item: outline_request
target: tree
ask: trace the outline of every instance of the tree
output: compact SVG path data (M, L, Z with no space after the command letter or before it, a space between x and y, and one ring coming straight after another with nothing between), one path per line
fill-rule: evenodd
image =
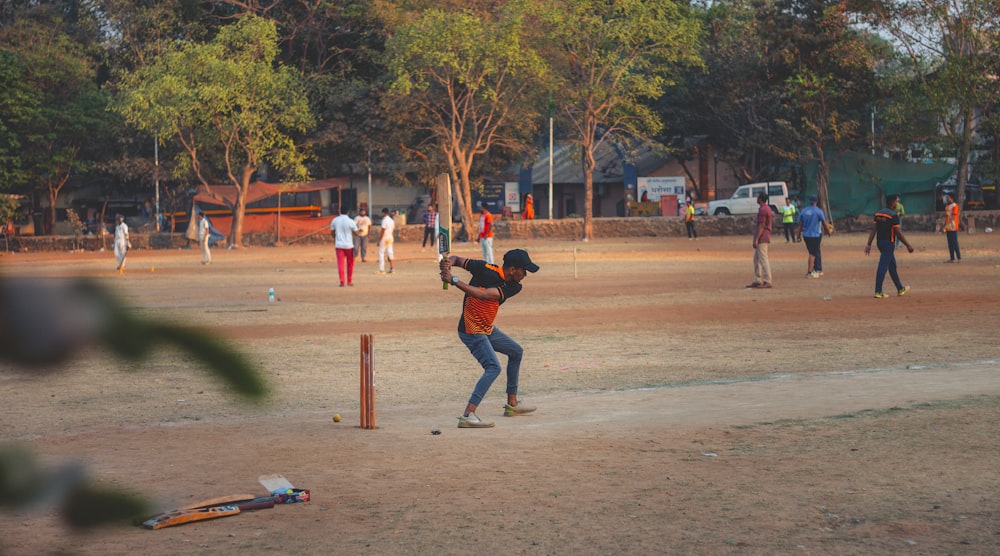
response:
M72 38L69 27L54 10L39 9L22 14L9 25L0 29L0 58L4 63L3 73L9 77L0 88L2 125L0 131L10 142L0 152L5 162L4 176L18 189L25 191L42 187L49 201L44 223L44 233L50 233L55 222L58 198L71 178L87 171L103 153L100 147L104 145L115 122L106 109L108 98L98 87L96 56L88 47Z
M293 133L306 133L314 122L298 76L294 70L275 62L278 37L273 23L255 16L244 16L235 23L222 27L218 35L209 43L188 43L123 76L120 84L121 93L113 107L131 124L163 140L176 139L183 147L177 168L193 173L209 193L232 209L233 225L228 241L231 247L242 247L242 230L248 190L254 174L264 162L269 162L293 179L306 179L305 153L296 144ZM236 199L232 203L213 191L209 180L215 170L236 189Z
M776 179L778 168L786 162L772 146L776 139L777 121L783 114L781 104L783 77L776 75L766 39L761 32L764 21L759 20L751 1L714 2L698 14L703 19L704 37L699 50L704 65L685 68L676 86L669 88L657 104L665 128L661 142L670 145L680 138L707 137L718 157L729 162L738 181L744 183Z
M829 202L829 151L851 146L852 142L861 143L860 122L874 92L876 61L888 55L884 41L875 40L867 33L854 27L845 0L782 0L773 4L761 4L758 19L767 23L762 30L768 50L772 52L774 72L783 78L780 88L782 95L780 106L783 116L777 120L782 137L774 144L780 154L791 160L810 159L817 162L817 188L821 206L827 214L831 214Z
M471 197L474 162L493 148L521 149L523 144L519 139L528 136L540 122L534 105L526 100L538 89L532 89L543 72L543 65L537 54L522 41L523 17L517 3L511 2L492 13L468 10L449 12L432 7L416 13L393 29L386 46L386 63L392 80L384 104L390 120L413 131L410 142L403 147L412 158L436 160L435 153L446 164L452 180L466 232L473 231Z
M699 22L684 5L668 0L653 2L642 0L556 0L545 5L540 14L549 43L553 48L551 63L557 76L558 110L575 128L575 140L580 148L585 188L584 240L589 240L593 232L593 173L596 165L594 153L603 142L618 136L647 136L660 130L662 124L649 103L661 96L666 88L674 84L682 66L699 64L697 49L701 34Z
M867 13L870 21L892 34L909 56L926 102L923 109L937 115L941 130L951 142L951 149L957 161L957 202L962 206L965 196L965 186L969 177L971 155L978 131L986 122L1000 98L1000 5L995 0L873 0L861 3L860 9Z
M285 65L296 68L303 80L317 124L313 132L303 142L311 147L313 158L311 169L321 175L340 171L350 162L365 160L368 149L386 145L384 120L378 111L383 68L376 62L382 50L384 34L377 12L379 3L368 0L284 0L280 2L251 0L218 0L202 4L205 10L203 22L206 26L224 24L244 15L252 14L275 22L279 35L279 58Z

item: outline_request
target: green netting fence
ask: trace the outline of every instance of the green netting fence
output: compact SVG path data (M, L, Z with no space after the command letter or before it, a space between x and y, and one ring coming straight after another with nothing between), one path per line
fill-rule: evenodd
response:
M829 201L833 219L873 214L882 207L885 195L899 194L908 215L934 212L934 191L936 185L953 175L956 166L944 163L914 163L892 160L856 152L831 153L827 157L830 163ZM804 195L804 199L817 193L816 178L817 162L811 161L805 165L804 172L807 186Z

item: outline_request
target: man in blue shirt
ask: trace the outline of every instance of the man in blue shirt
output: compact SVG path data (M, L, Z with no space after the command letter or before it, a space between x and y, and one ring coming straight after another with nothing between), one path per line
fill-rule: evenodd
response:
M829 236L832 232L832 226L827 222L824 212L818 206L818 197L814 195L809 198L810 205L801 211L799 215L799 234L803 239L808 251L807 277L818 278L822 275L821 242L823 232Z

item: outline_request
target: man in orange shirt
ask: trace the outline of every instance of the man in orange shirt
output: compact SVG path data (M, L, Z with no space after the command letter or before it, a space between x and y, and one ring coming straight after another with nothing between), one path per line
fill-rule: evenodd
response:
M505 354L508 358L506 369L507 381L506 389L507 401L504 410L504 417L512 417L532 413L536 408L520 404L517 396L520 364L523 356L523 348L493 324L501 305L522 291L521 282L527 274L537 272L539 268L524 249L514 249L504 254L502 267L481 260L469 259L452 255L440 262L440 276L442 281L453 286L464 293L462 314L458 327L459 337L483 368L483 374L476 384L463 415L459 417L458 428L487 428L495 426L493 422L483 421L474 413L502 369L497 353ZM473 276L465 283L451 273L455 266L464 269Z
M945 199L945 224L942 230L946 233L950 259L946 263L957 263L961 261L961 255L958 241L959 219L959 208L952 195L948 194Z
M493 228L493 216L488 209L485 200L480 203L481 208L479 232L477 241L481 246L483 260L490 264L494 264L493 253L493 239L494 235Z

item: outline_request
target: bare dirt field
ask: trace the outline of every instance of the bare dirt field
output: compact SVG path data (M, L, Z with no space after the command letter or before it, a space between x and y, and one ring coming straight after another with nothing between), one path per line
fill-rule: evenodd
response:
M266 375L271 394L263 405L248 404L225 389L186 355L164 350L140 365L126 364L95 348L46 378L0 368L0 438L22 443L51 463L85 460L89 473L103 484L145 493L163 510L238 491L265 494L257 476L278 472L312 493L313 501L155 531L130 526L79 533L68 532L50 510L0 514L0 554L620 554L1000 554L1000 381L1000 234L961 235L964 261L948 265L944 236L913 233L914 254L898 253L900 275L913 290L904 297L872 299L876 256L865 257L863 233L824 238L824 277L806 279L806 247L779 241L770 247L775 289L752 291L750 237L644 238L583 242L497 241L496 251L525 246L542 269L525 280L523 292L502 307L497 324L525 347L520 397L539 410L531 416L502 418L503 376L480 407L480 417L498 422L493 430L456 429L457 419L481 370L455 335L461 292L442 291L432 253L398 242L396 273L376 276L374 254L357 268L354 288L338 288L332 246L214 250L214 265L202 268L197 250L134 251L121 277L110 253L21 253L0 257L0 272L6 275L90 277L111 289L143 316L205 326L251 356ZM376 431L359 428L359 337L363 332L375 335ZM478 245L460 244L456 254L478 257ZM280 300L268 304L270 286Z

